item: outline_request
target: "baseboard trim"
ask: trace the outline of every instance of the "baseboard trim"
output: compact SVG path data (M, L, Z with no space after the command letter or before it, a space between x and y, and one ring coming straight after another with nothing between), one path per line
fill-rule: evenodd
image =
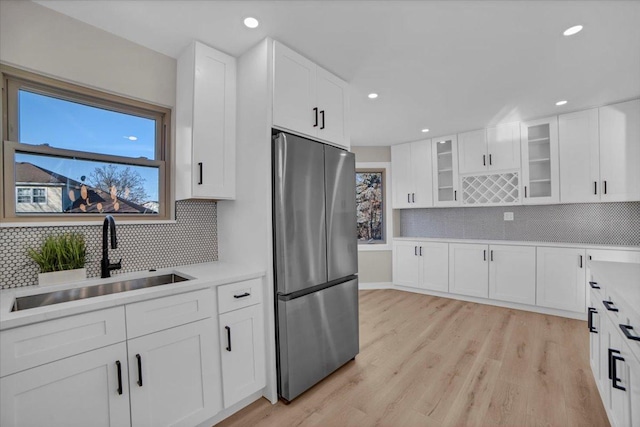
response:
M394 288L393 284L390 282L370 282L368 283L359 283L358 286L359 290L385 289L390 289Z
M209 419L198 425L198 427L211 427L234 414L252 403L262 398L264 398L268 401L267 397L263 397L263 393L264 389L259 390L261 391L256 392L245 398L228 408L224 409L213 417Z

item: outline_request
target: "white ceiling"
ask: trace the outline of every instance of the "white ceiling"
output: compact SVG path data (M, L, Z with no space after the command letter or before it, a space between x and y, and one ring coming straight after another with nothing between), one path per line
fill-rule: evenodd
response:
M637 97L640 91L640 1L259 1L104 1L46 0L38 3L172 57L176 57L192 39L197 39L237 57L267 35L288 45L349 82L351 86L352 145L388 145L485 127L492 124L540 117ZM585 25L584 31L572 37L562 37L562 30L577 24ZM260 19L260 26L254 30L246 29L241 22L246 15ZM369 92L379 92L379 98L373 101L366 98ZM556 107L555 102L562 99L570 101L564 107ZM419 131L426 127L432 130L426 135Z

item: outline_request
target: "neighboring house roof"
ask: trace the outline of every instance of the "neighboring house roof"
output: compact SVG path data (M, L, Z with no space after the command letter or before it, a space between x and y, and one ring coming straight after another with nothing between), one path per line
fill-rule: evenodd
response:
M32 164L27 162L15 163L16 183L39 184L55 184L68 186L69 190L74 190L76 199L63 211L69 213L97 213L101 212L134 213L146 213L148 214L157 213L157 211L124 199L117 197L114 202L111 198L110 193L64 176ZM80 196L82 186L86 186L87 190L87 199L82 199ZM102 209L97 208L99 203ZM84 210L80 207L84 204Z

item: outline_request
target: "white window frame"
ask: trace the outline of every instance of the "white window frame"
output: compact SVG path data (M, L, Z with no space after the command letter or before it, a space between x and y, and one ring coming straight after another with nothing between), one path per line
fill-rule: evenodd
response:
M392 184L391 179L391 162L356 162L356 172L363 169L376 170L383 171L383 183L384 231L385 243L368 243L358 242L358 251L366 252L369 251L392 251L393 221L393 213L391 205L391 188Z
M16 186L16 204L42 204L46 205L48 202L48 198L47 189L44 187L34 187L20 186ZM44 190L44 196L45 202L34 202L34 190ZM20 202L18 199L20 190L29 190L29 202Z

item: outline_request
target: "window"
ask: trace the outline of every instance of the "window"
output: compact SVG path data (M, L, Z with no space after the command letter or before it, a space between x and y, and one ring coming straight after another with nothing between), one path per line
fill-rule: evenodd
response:
M66 83L8 67L1 66L6 112L3 125L3 180L2 191L6 194L16 193L16 199L3 198L2 217L10 221L29 221L84 218L107 213L130 219L169 219L168 203L170 185L167 138L170 113L168 109ZM47 207L26 209L22 204L43 204Z
M356 175L356 192L357 214L358 239L359 243L385 243L384 216L383 189L384 175L384 171L362 170L357 170Z

